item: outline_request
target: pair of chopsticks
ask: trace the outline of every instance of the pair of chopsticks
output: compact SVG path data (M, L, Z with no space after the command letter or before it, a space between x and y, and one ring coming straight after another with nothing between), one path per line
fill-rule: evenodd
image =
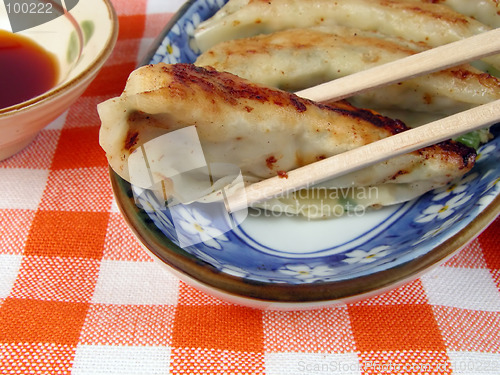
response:
M225 197L226 209L230 212L235 212L276 196L291 192L361 169L397 156L453 138L465 133L486 127L500 121L500 99L492 102L404 132L287 172L287 178L273 177L240 189ZM448 68L495 54L500 52L500 29L495 29L490 31L413 55L298 92L298 96L316 101L339 100L372 89Z

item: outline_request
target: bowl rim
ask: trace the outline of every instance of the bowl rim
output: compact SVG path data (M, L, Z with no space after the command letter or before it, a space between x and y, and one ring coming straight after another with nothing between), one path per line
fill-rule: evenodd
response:
M391 289L399 284L410 282L429 270L445 261L472 241L500 215L500 195L496 196L492 202L467 226L427 253L400 265L372 274L361 276L355 279L342 280L317 284L271 284L264 282L244 279L220 272L210 265L194 257L176 246L167 247L160 243L156 234L146 228L147 220L135 219L141 222L141 228L134 224L134 219L141 215L146 215L135 203L131 186L109 167L111 184L117 206L129 227L140 243L144 247L159 260L176 271L194 280L198 283L210 289L214 289L221 293L256 301L288 304L292 303L297 304L342 302L359 299L366 295L375 294ZM162 254L157 248L165 249L166 254Z
M441 264L472 241L500 215L500 195L496 196L467 226L424 255L392 268L353 279L315 284L271 284L264 282L247 280L226 273L222 273L209 264L197 259L173 244L172 248L160 244L168 253L168 257L159 253L156 248L159 244L157 237L152 231L145 229L146 221L140 229L132 222L141 214L141 210L135 203L131 190L131 185L109 168L111 184L117 206L128 226L143 247L158 260L178 274L192 280L197 284L226 296L231 296L236 299L256 302L265 305L271 304L275 307L283 306L287 308L291 305L297 308L306 307L311 305L322 306L359 300L368 296L381 293L403 284L414 280L432 268ZM188 0L170 20L153 42L138 66L148 65L157 50L159 43L163 40L173 27L198 0Z
M110 0L99 0L103 2L107 9L109 18L111 22L111 28L103 48L92 62L80 73L69 81L64 82L41 94L28 100L0 109L0 120L42 105L49 100L60 97L72 88L94 74L102 67L109 57L113 50L112 46L116 43L118 37L119 23L117 14ZM65 17L72 17L70 12L64 14Z

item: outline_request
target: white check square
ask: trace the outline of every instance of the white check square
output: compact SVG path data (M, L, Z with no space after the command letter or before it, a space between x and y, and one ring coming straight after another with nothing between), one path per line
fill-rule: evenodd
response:
M440 267L424 275L421 279L429 301L433 305L437 305L483 311L500 311L500 292L497 288L490 272L486 269L452 268L454 267Z
M41 200L49 174L49 170L39 170L15 168L0 169L0 209L23 209L36 210ZM24 181L20 185L19 181Z
M265 366L267 375L302 375L306 374L351 375L361 375L362 366L359 361L356 353L345 353L341 354L329 353L265 353Z
M162 265L157 262L140 262L108 260L103 260L100 267L98 280L92 300L93 303L115 304L158 305L172 305L177 303L178 291L178 279L166 270Z
M497 375L500 368L500 354L496 353L465 352L464 352L448 352L448 355L453 373L455 375Z
M13 286L20 268L22 260L22 255L0 254L0 298L7 298L11 292Z
M79 345L76 350L74 362L72 370L72 375L97 375L104 374L139 375L147 374L150 375L165 375L169 374L170 348L166 347L109 346L101 345Z

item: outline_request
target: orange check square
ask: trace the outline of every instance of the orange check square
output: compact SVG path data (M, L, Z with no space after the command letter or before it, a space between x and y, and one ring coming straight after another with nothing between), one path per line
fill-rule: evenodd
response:
M105 65L98 74L94 81L89 86L84 93L83 96L115 96L120 95L124 88L127 79L130 74L136 67L136 63L135 60L126 63L110 65Z
M349 306L349 314L354 337L358 350L366 352L375 351L418 350L429 351L445 351L445 346L439 328L433 314L432 307L426 304L419 305Z
M88 212L44 211L37 211L30 232L25 249L25 255L52 256L66 257L70 256L74 257L100 259L102 255L104 242L109 215L108 213Z
M80 335L80 331L84 321L88 308L88 304L84 303L74 303L25 299L7 298L2 305L0 312L0 343L50 343L62 345L76 346Z
M247 352L263 352L263 344L262 311L231 305L197 306L187 306L179 305L176 310L175 323L172 338L172 346L181 348L188 347Z
M11 294L13 297L46 300L52 300L70 302L90 302L96 285L99 271L99 262L95 259L68 257L53 257L25 256Z
M259 352L241 352L216 349L209 349L186 347L184 348L172 348L170 370L170 374L240 374L265 375L265 365L264 354Z
M124 26L120 28L118 38L119 40L130 39L137 39L142 38L144 33L145 23L145 15L120 15L119 18L119 24Z
M9 343L0 345L0 369L3 369L5 374L70 374L75 353L75 347L64 345L57 345L50 343Z
M108 164L104 153L98 144L99 134L99 126L88 126L90 127L71 128L62 130L59 142L51 168L55 170L97 167L106 167Z
M500 219L497 219L487 228L479 238L479 241L481 245L486 262L488 267L493 269L500 270L500 252L498 251L499 247L500 239Z

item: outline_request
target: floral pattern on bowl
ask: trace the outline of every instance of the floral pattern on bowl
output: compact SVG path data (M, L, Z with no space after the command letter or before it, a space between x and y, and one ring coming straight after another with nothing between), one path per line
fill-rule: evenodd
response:
M365 216L375 216L383 218L369 225L368 229L346 241L333 236L324 238L322 248L302 248L293 252L287 252L270 234L253 228L261 218L252 214L234 231L225 232L205 214L203 208L195 205L177 206L182 219L173 220L173 212L150 191L133 188L139 207L146 207L149 218L176 246L181 247L189 254L204 261L222 273L232 268L249 280L295 284L318 282L329 282L355 278L397 266L428 252L464 228L498 195L500 188L498 170L495 160L500 159L500 147L495 140L479 150L481 156L473 171L451 186L433 191L415 201L381 210L386 212L383 216L378 212L366 212ZM299 240L301 225L328 227L332 230L348 230L351 221L346 218L337 218L316 223L312 222L305 223L303 218L285 218L275 217L268 220L283 235L288 229L291 242ZM178 236L190 237L194 235L201 237L195 246L182 246ZM355 217L359 221L366 221L366 217Z

